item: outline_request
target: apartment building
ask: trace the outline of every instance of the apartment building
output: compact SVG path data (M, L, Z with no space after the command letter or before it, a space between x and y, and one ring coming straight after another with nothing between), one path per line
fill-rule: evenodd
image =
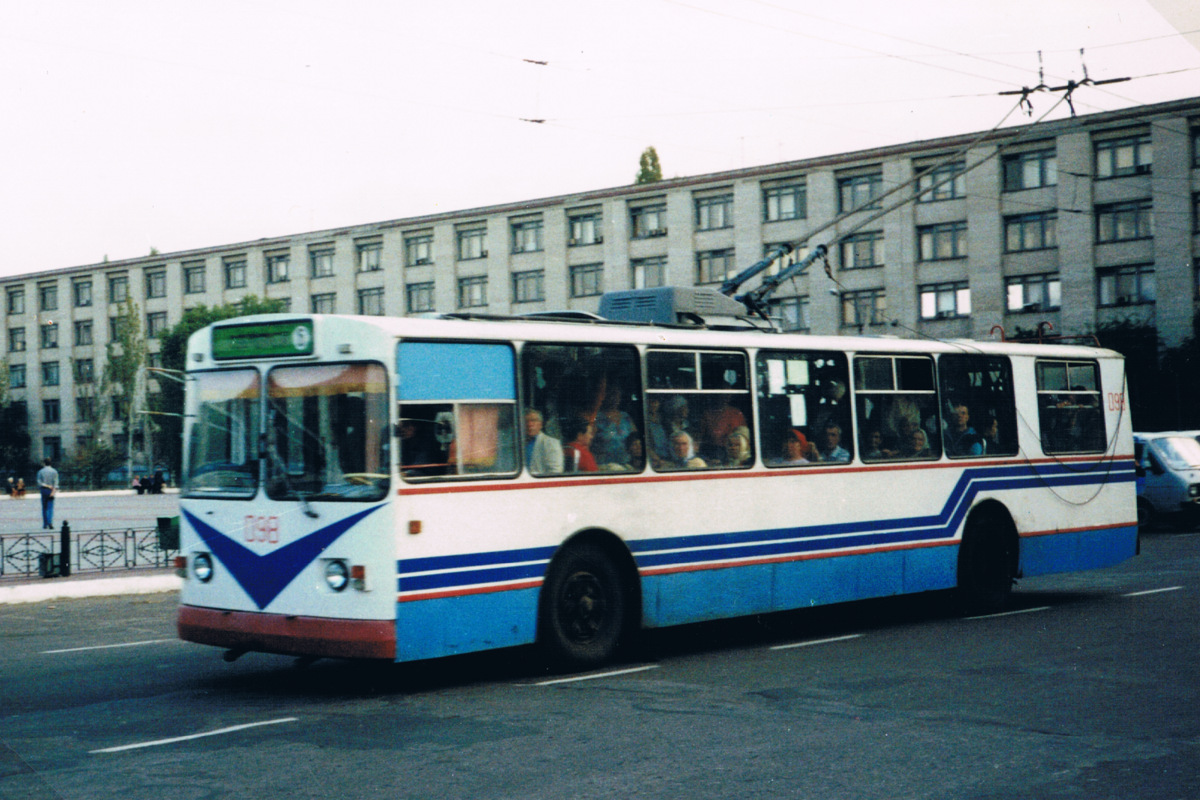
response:
M88 435L93 393L120 303L131 297L138 306L154 360L159 333L177 322L187 306L231 303L249 294L283 299L294 312L389 315L459 312L510 314L562 309L596 310L603 291L664 285L717 285L782 243L830 247L829 271L817 267L782 284L771 302L784 328L823 334L854 332L910 336L992 338L994 326L1030 331L1046 321L1062 332L1091 332L1104 323L1127 319L1155 325L1168 346L1191 335L1200 289L1200 97L1051 122L718 173L158 255L0 279L10 400L27 404L34 453L60 458ZM104 433L124 444L111 421Z

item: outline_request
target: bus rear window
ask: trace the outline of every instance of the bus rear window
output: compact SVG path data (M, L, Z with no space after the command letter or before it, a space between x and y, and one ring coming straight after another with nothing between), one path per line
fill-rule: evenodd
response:
M1106 448L1107 438L1104 416L1101 410L1099 370L1095 362L1058 361L1040 360L1036 366L1039 420L1043 451L1047 453L1101 452Z
M389 486L387 387L386 374L381 364L347 363L274 368L268 375L268 445L267 494L273 499L372 501L383 499Z
M193 373L191 377L194 382L189 393L198 400L190 423L182 491L185 497L251 497L256 493L258 482L257 452L260 420L260 381L258 372L252 369Z

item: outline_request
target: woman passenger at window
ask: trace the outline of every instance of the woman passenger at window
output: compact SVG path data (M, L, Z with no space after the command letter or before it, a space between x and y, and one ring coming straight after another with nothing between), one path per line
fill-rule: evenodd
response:
M637 428L631 416L620 408L622 392L620 384L609 384L606 389L603 402L596 416L595 425L595 435L591 445L591 449L598 463L614 469L628 469L632 464L631 456L626 446L626 442L630 435L636 433Z
M570 472L598 472L598 466L595 458L590 448L594 435L594 427L592 422L582 417L574 417L568 419L563 426L564 438L567 442L563 452L567 459L566 469Z
M751 447L749 429L745 426L737 426L726 436L724 451L724 457L720 465L727 468L738 468L750 466L753 462L753 455Z
M702 469L707 466L706 462L695 454L694 442L690 434L683 431L679 431L672 435L670 440L671 454L664 465L664 469Z
M808 441L806 436L798 429L790 429L785 436L781 448L782 452L781 457L771 460L771 464L777 466L786 466L807 464L818 459L813 445Z

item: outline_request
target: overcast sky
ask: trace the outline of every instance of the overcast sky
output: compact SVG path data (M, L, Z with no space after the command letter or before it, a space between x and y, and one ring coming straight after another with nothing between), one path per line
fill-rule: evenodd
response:
M1073 98L1080 114L1200 95L1200 52L1146 0L841 0L504 0L394 0L5 0L0 6L0 275L13 275L206 246L631 184L642 149L656 146L667 177L701 174L991 128L1010 112L1015 100L996 93L1036 84L1041 50L1048 84L1084 77L1079 48L1091 79L1132 77L1126 84L1080 89ZM1196 0L1153 0L1184 33L1200 29ZM1054 96L1034 96L1034 119L1054 105Z

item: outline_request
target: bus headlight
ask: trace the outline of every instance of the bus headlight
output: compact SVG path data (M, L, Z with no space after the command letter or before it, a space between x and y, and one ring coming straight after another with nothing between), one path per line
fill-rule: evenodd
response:
M325 570L325 580L330 589L336 592L340 592L344 590L349 582L349 571L344 561L338 560L331 560L326 563Z
M206 553L198 553L192 557L192 571L196 578L202 582L208 582L212 579L214 572L213 564L211 556Z

